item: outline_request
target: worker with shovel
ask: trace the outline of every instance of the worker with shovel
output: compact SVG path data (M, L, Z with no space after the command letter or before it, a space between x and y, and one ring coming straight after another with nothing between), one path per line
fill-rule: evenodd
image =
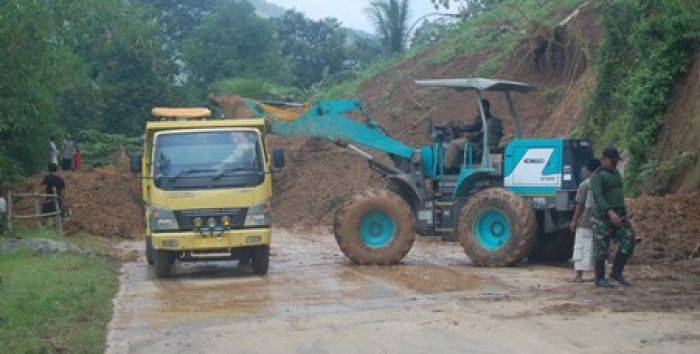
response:
M594 243L595 267L595 286L607 288L612 286L605 277L605 264L609 251L611 238L617 243L617 252L610 277L622 285L627 286L632 285L623 275L624 268L635 247L635 237L628 218L624 198L622 175L617 169L617 164L620 159L618 151L613 147L609 147L604 150L601 160L602 165L591 178L591 188L594 199L593 215L591 220L592 224Z

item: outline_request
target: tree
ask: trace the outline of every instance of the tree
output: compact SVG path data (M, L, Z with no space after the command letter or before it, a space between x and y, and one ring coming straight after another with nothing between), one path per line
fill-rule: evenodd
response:
M166 45L166 49L170 51L173 57L180 57L183 43L196 27L200 25L205 16L210 13L217 4L219 0L137 0L137 2L150 8L152 16L154 17L161 28L162 37Z
M246 1L221 1L213 11L205 16L201 24L196 28L185 42L184 49L184 55L190 83L202 89L219 80L234 78L249 78L260 77L282 83L288 79L288 69L285 62L280 54L280 44L271 22L258 16L253 6Z
M0 47L3 53L0 57L0 180L7 181L46 167L48 138L50 134L67 130L75 133L81 129L91 128L137 135L142 129L144 120L153 104L168 104L173 87L174 65L163 52L157 37L158 29L155 22L148 21L142 9L122 0L54 0L6 0L0 4Z
M273 20L277 28L277 32L282 44L281 49L282 55L290 60L294 86L305 89L322 80L325 75L333 75L349 68L351 64L347 35L336 18L328 18L316 21L306 18L302 13L292 10L288 10L279 18Z
M387 56L392 56L395 54L404 52L409 35L409 28L408 20L410 15L409 0L375 0L370 3L370 7L366 9L368 16L374 23L377 34L384 49Z

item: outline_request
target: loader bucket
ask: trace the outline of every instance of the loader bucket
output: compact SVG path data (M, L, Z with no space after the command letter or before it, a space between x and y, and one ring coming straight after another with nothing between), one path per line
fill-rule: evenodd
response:
M272 133L281 136L303 136L324 138L336 143L350 143L359 145L406 158L410 158L414 152L413 148L399 141L392 138L378 127L371 124L363 124L345 115L355 110L361 110L361 103L356 100L325 100L311 107L304 106L305 110L300 113L263 104L259 105L264 111Z

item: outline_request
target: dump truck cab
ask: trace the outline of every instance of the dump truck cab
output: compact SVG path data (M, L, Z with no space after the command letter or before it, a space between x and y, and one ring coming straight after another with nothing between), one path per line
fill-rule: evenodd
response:
M185 109L157 108L152 111L155 120L147 122L142 155L132 159L132 169L141 172L142 194L145 206L147 260L154 266L158 276L168 276L175 260L183 262L209 260L239 260L242 265L251 261L255 274L266 274L269 262L269 248L271 240L270 201L272 194L271 172L276 168L281 168L284 162L281 151L271 152L265 142L266 127L264 119L210 119L211 113L207 108Z

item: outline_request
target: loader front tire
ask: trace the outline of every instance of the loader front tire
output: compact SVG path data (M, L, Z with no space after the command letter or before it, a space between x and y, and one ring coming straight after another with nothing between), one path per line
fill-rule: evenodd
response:
M522 261L531 251L535 241L537 225L534 211L527 200L503 188L491 188L480 192L470 198L461 211L458 223L457 235L464 250L474 264L478 266L513 266Z
M374 189L353 195L335 214L334 233L338 244L342 252L353 262L362 265L387 265L399 263L411 249L414 241L414 217L410 207L403 198L392 192L381 189Z

